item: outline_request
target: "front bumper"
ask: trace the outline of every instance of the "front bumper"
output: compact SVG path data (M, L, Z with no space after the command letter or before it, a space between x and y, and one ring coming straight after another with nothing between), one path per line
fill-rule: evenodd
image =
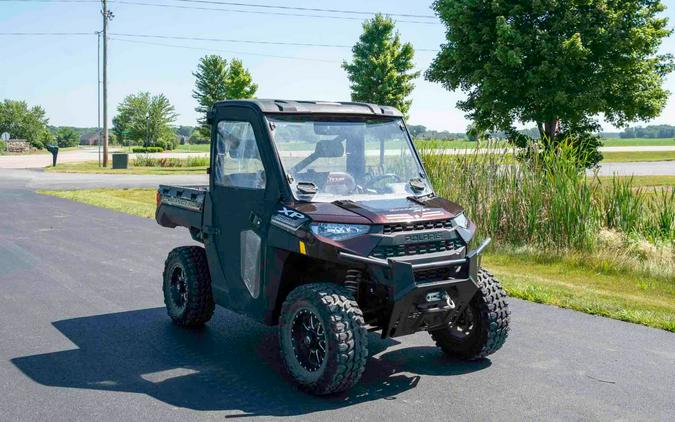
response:
M419 331L431 330L445 326L455 321L468 305L478 289L477 276L480 265L480 255L489 244L491 238L486 238L479 247L467 253L465 257L457 258L453 252L447 252L401 258L382 259L355 255L343 252L339 253L340 257L346 260L372 266L376 279L381 277L390 288L392 302L390 316L382 331L382 338L406 335ZM420 281L420 275L427 271L444 270L445 277L439 281Z

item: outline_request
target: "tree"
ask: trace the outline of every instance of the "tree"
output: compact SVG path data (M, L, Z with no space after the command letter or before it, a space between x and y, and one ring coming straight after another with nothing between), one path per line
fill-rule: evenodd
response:
M0 133L7 132L15 139L26 139L33 147L42 148L47 144L53 141L53 137L47 127L48 122L45 111L42 107L38 106L29 107L25 101L20 101L5 99L0 105Z
M358 42L352 47L353 59L351 63L343 62L342 67L347 71L350 82L352 101L362 101L385 105L394 106L406 115L412 102L408 98L414 88L413 80L421 73L412 71L413 67L414 49L410 43L401 44L399 32L395 30L394 22L391 18L380 15L376 15L373 19L365 21L363 25L363 31Z
M152 96L149 92L141 92L137 94L128 95L118 106L117 113L113 120L113 132L121 143L126 144L126 141L142 142L144 146L159 146L165 149L172 149L176 142L176 136L171 127L177 116L174 108L166 97L162 94Z
M674 68L670 55L659 55L657 51L661 41L672 32L666 28L667 20L658 15L665 8L659 0L543 0L532 2L517 0L436 0L433 7L446 27L446 42L426 73L427 80L439 82L449 90L463 89L469 97L457 104L480 128L488 130L498 129L513 133L515 122L535 122L542 139L548 138L550 146L571 135L588 140L585 136L600 129L595 119L600 113L611 123L621 126L630 121L650 119L658 115L665 105L669 93L662 88L665 76Z
M80 137L78 133L74 128L70 127L61 127L56 130L56 140L59 147L70 147L77 146L80 141Z
M227 60L217 55L208 55L201 58L196 71L192 73L196 79L193 97L199 103L195 110L203 116L198 119L199 126L197 130L201 138L210 139L210 128L206 121L206 114L216 102L228 99L252 98L257 90L258 86L252 82L252 76L240 60L234 58L228 66Z
M425 132L428 131L426 127L422 125L408 125L408 129L410 133L410 134L413 138L417 138Z
M232 59L230 62L227 73L226 97L230 99L240 99L253 98L257 90L258 85L252 82L252 76L248 70L243 65L242 61L238 59Z

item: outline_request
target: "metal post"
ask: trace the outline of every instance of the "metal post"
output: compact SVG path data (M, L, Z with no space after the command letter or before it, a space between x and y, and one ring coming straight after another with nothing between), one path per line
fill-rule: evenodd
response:
M103 167L107 167L108 161L108 130L107 97L108 78L107 77L107 53L108 31L108 24L109 14L107 8L107 0L102 0L103 8L103 83L103 156Z
M100 54L101 46L101 32L97 30L97 49L98 53L97 60L97 136L98 158L98 164L101 168L101 97L101 78L100 67L101 58Z

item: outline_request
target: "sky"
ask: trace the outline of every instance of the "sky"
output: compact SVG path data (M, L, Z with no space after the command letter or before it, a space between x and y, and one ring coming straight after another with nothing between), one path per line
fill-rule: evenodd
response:
M126 95L142 91L166 94L179 115L176 124L195 125L197 116L192 91L195 82L192 74L201 56L212 53L242 59L259 86L256 97L307 100L349 101L350 94L347 76L340 63L351 56L350 46L358 40L364 15L354 14L338 15L350 19L342 19L250 13L254 11L337 16L326 12L288 10L212 4L207 0L201 3L191 3L178 0L111 0L109 9L115 14L110 26L109 61L109 121L114 116L116 107ZM0 100L7 98L27 101L31 105L43 105L52 124L94 128L97 124L97 38L94 33L101 28L100 3L93 0L51 3L47 1L0 1L0 32L83 32L87 35L49 36L0 36ZM418 78L412 96L409 123L424 125L431 129L463 132L469 123L455 104L465 96L462 92L449 92L439 85ZM238 0L239 3L277 5L414 15L432 15L429 1L391 0L343 1L275 0ZM397 27L403 41L412 43L416 50L415 60L416 70L427 70L444 38L443 26L436 19L397 16ZM663 114L647 124L675 124L675 95L671 95ZM221 41L139 38L113 34L139 34L216 39ZM334 45L325 47L227 42L222 40L243 40ZM675 38L671 37L662 44L661 52L675 54ZM675 27L675 4L665 13L670 19L670 27ZM675 93L675 74L666 80L666 88ZM127 2L171 5L180 7L160 7L149 5L132 5ZM616 130L611 125L603 124L604 131ZM185 9L186 6L224 10Z

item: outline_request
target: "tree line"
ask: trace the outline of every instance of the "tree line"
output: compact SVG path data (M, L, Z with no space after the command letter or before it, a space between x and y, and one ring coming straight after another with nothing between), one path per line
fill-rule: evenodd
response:
M414 47L409 43L403 42L392 18L378 15L364 22L362 33L353 47L351 60L341 63L350 82L351 100L395 106L407 116L410 110L414 80L421 76L451 91L461 90L467 97L456 104L472 122L466 133L472 139L499 133L515 144L537 152L532 146L555 149L561 143L572 143L584 158L581 165L588 166L599 161L600 129L598 115L617 127L625 127L628 122L646 121L660 115L670 93L663 88L664 78L675 69L673 57L658 52L661 42L672 33L662 15L665 5L659 0L584 1L568 0L525 2L518 0L436 0L432 7L445 28L445 40L430 67L422 73L414 68ZM209 129L204 116L217 100L255 97L258 87L240 59L227 60L216 55L202 57L194 73L195 85L193 93L200 115L195 132L190 134L194 141L209 140ZM178 114L165 96L142 92L127 96L119 106L113 122L113 131L117 141L159 145L170 149L177 140L170 129ZM25 104L9 104L6 100L0 112L16 113L17 106L28 116L26 135L35 145L50 141L43 109L36 106L29 110ZM620 136L639 137L656 133L653 129L629 128ZM533 124L535 129L515 130L516 124ZM659 127L659 136L672 136L672 131ZM0 116L0 130L10 124Z

